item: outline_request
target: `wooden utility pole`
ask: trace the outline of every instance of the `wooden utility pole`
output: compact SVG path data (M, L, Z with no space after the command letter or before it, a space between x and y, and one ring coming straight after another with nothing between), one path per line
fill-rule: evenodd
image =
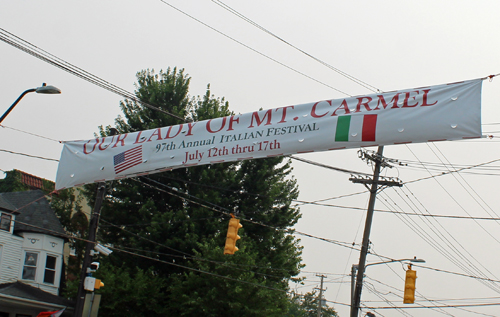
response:
M77 295L75 308L74 317L82 317L84 303L85 297L86 292L84 288L84 281L88 273L86 268L89 268L92 261L91 251L95 245L96 240L96 236L100 213L105 194L106 188L106 184L102 182L98 183L98 187L96 196L96 200L89 224L89 235L88 240L86 244L86 248L81 271L80 278L79 286Z
M354 290L353 298L351 304L351 312L350 317L358 317L363 280L367 255L370 241L369 239L374 211L376 196L379 189L379 185L386 186L402 186L401 182L383 180L379 180L380 176L380 171L382 166L389 166L384 161L382 154L383 154L383 146L379 146L376 156L369 158L375 161L375 166L372 180L368 179L351 178L350 180L356 183L361 183L368 187L368 184L371 184L370 190L370 196L365 225L359 262L357 269L357 275ZM351 273L354 274L354 268Z
M88 274L87 269L89 268L92 261L91 251L95 245L98 226L102 204L106 193L106 182L100 182L97 189L96 198L94 207L89 223L89 234L87 242L81 270L80 279L76 301L75 308L74 317L82 317L83 311L86 292L84 288L84 281ZM117 129L112 128L109 135L117 135L118 133Z
M324 289L323 288L323 279L327 276L323 275L315 275L321 277L321 281L319 290L320 292L318 297L317 314L318 317L321 317L322 306L323 294Z

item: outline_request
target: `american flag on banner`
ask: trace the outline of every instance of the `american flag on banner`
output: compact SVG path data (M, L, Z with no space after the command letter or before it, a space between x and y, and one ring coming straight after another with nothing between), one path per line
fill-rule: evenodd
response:
M132 167L142 163L142 145L135 147L124 152L118 154L113 157L115 174L120 173Z

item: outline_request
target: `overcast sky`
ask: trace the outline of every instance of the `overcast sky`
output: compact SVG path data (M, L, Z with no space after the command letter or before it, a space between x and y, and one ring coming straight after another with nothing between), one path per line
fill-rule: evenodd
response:
M208 83L214 95L228 99L232 111L239 113L370 93L367 85L386 91L462 81L500 73L500 30L499 23L500 2L496 1L285 1L182 1L178 0L118 1L15 1L0 1L0 28L93 75L130 92L134 91L135 73L144 69L183 68L192 77L190 96L203 95ZM408 164L384 170L383 175L398 177L407 184L401 189L387 188L378 197L371 235L371 252L394 259L422 257L427 268L417 268L417 299L414 305L402 305L404 269L399 263L367 267L361 305L377 308L362 310L375 312L377 316L500 316L498 303L500 298L500 229L500 221L469 218L499 218L498 197L499 161L500 147L500 78L483 81L482 98L483 134L494 137L477 140L389 146L385 147L384 155ZM0 111L5 111L24 90L46 83L62 89L62 95L27 94L5 121L0 131L0 169L4 171L15 169L52 180L56 177L57 162L5 152L9 151L58 160L62 147L58 140L91 139L100 125L112 125L120 112L119 103L122 97L88 82L0 41ZM368 196L363 185L350 183L349 175L293 160L294 176L298 181L301 201L322 201L326 206L307 204L300 206L303 216L296 227L298 231L349 245L361 243ZM348 247L300 235L303 251L305 286L297 286L297 291L305 292L319 286L319 274L325 274L326 300L343 316L348 316L350 297L350 269L359 259L359 252ZM299 157L333 166L371 174L371 167L359 159L357 149L306 154ZM481 164L458 173L411 182L447 171ZM464 217L454 218L401 215L385 211ZM421 308L417 307L476 305L456 308ZM374 254L369 254L368 262L383 261ZM490 282L467 276L483 277L497 282ZM355 78L367 84L360 85L348 78Z

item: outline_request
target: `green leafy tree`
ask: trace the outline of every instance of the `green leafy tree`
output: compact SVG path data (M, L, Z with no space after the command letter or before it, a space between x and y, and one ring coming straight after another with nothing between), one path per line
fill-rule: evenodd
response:
M314 291L307 293L304 295L299 295L294 293L290 298L291 304L290 308L286 316L293 317L318 317L318 294ZM320 317L334 317L338 316L334 308L330 307L326 304L322 304Z
M160 276L151 268L144 270L125 263L121 266L115 266L103 264L99 269L99 278L103 280L105 285L95 292L101 295L105 301L105 305L100 304L99 315L104 316L131 316L131 314L138 316L168 316L166 308L165 298L163 294L165 286L165 278Z
M88 216L83 211L82 207L84 203L84 197L82 192L78 189L72 188L61 190L59 190L56 195L52 195L51 204L52 209L54 210L65 230L69 235L76 238L69 238L68 243L71 249L73 249L75 256L73 257L69 257L67 269L69 280L76 279L80 274L82 262L86 244L84 240L88 235ZM68 289L70 293L74 292L76 288L72 287L73 283L69 283L70 285Z
M144 272L155 273L142 276L144 284L157 287L168 316L212 316L231 315L258 316L284 316L291 303L287 295L288 283L298 274L301 267L301 248L289 229L300 219L299 210L291 207L291 203L298 195L297 183L291 176L290 160L282 157L271 158L185 168L134 179L126 179L113 182L102 210L99 238L102 243L108 243L127 252L116 252L103 260L110 269L133 265ZM136 96L141 100L190 121L197 121L231 115L228 103L223 99L212 96L209 87L203 96L192 98L188 96L190 78L181 70L168 68L166 72L142 71L137 74ZM123 115L116 119L115 127L121 134L184 123L173 117L126 99L121 104ZM239 233L242 238L237 244L240 249L235 255L222 255L229 218L228 211L236 210L243 226ZM113 313L111 308L119 306L123 299L115 296L109 299L104 296L100 306L107 310L107 316L124 315ZM100 128L101 136L109 135L112 126ZM119 291L118 285L107 283L106 289ZM93 199L94 186L88 186L89 199ZM131 307L127 312L147 316ZM131 279L135 278L134 272L128 271Z

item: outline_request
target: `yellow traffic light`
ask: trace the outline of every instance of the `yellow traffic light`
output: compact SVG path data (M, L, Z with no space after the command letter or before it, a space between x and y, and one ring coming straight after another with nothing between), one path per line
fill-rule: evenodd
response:
M405 286L403 303L406 304L413 304L415 300L416 278L417 278L416 273L416 271L412 270L411 269L411 264L410 266L409 264L407 272L406 270Z
M99 279L95 279L94 289L101 289L99 288L104 287L104 283Z
M96 289L98 289L104 286L104 283L99 279L89 276L87 276L84 281L84 289L88 291L93 291Z
M226 241L224 252L224 254L234 254L238 249L236 245L237 240L241 238L238 235L238 230L243 227L242 226L239 219L234 218L233 214L231 220L230 218L228 229Z

